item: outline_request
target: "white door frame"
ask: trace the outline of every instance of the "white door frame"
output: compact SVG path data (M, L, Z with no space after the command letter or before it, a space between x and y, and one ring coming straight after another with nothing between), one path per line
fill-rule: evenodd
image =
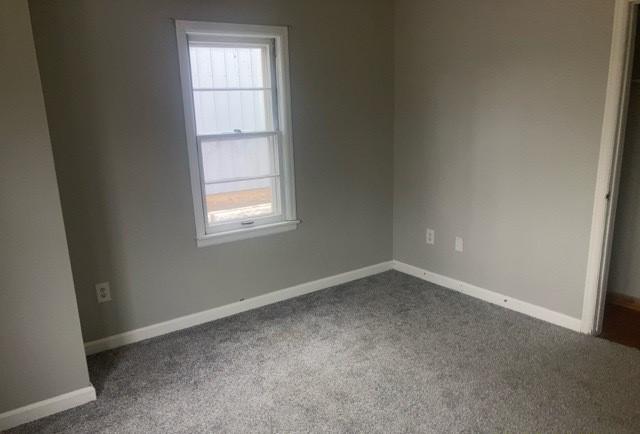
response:
M620 176L628 97L636 28L635 13L640 0L616 0L615 6L608 79L595 193L583 305L582 322L582 333L596 335L601 332L606 295L607 283Z

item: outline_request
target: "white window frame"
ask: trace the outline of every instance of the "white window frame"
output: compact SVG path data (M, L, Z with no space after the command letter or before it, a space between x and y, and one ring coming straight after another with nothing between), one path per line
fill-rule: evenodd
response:
M286 27L205 22L176 20L176 30L182 89L192 195L194 210L197 246L201 247L292 230L300 223L296 216L294 170L291 125L289 69L288 42L288 32ZM241 221L230 225L221 225L218 230L212 232L207 223L204 189L200 153L196 129L188 38L200 39L208 37L221 37L252 40L263 39L273 41L275 70L273 75L275 91L273 102L277 116L274 127L277 142L276 155L280 178L279 198L280 215L263 218L255 218L246 228Z

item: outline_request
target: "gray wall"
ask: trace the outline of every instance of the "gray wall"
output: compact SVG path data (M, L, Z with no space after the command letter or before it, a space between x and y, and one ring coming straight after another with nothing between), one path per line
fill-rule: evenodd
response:
M398 0L395 12L395 48L396 66L394 256L399 260L578 318L581 313L596 174L611 38L614 0L482 0ZM436 229L436 246L425 245L425 227ZM465 239L465 253L454 253L454 239L457 234Z
M90 385L81 337L73 284L43 100L26 0L1 0L0 5L0 144L0 290L0 413Z
M267 0L172 1L144 0L67 1L31 1L32 19L60 187L84 337L91 340L222 305L293 285L388 260L392 258L392 181L393 65L389 58L393 50L393 13L391 1L353 0ZM298 214L305 221L296 231L206 248L196 248L175 35L171 18L290 26L293 127ZM97 305L93 284L110 280L114 301Z
M612 246L608 291L634 297L640 299L640 82L632 82L629 97L628 115L621 173L620 186L614 231L614 240ZM634 78L640 78L640 44L636 40L636 50L634 64Z

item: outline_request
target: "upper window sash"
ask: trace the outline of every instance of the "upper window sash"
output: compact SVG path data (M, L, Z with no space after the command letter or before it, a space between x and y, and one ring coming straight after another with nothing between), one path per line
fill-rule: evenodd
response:
M189 52L190 86L193 96L194 105L197 100L212 107L216 107L216 94L221 95L245 92L244 96L237 96L242 100L248 96L246 92L251 92L251 98L262 98L263 115L256 118L249 123L263 129L254 130L251 126L243 125L232 125L228 128L223 127L218 130L212 130L216 124L199 116L195 106L196 124L196 136L205 136L254 133L279 131L279 107L275 49L276 39L270 38L232 37L215 35L187 34L187 44ZM229 75L229 71L225 66L225 72L217 76L217 81L213 70L214 66L213 54L209 53L209 58L205 54L204 59L191 52L193 48L246 48L259 49L261 53L258 63L254 65L255 58L253 53L244 62L250 62L252 66L258 69L257 76L252 71L248 76L241 74L239 68L236 71L237 76ZM198 68L192 71L194 62L198 64L198 59L210 65L204 67L204 71ZM228 85L230 79L233 84ZM231 64L235 63L235 57ZM221 59L225 63L226 58ZM245 86L242 82L244 77Z

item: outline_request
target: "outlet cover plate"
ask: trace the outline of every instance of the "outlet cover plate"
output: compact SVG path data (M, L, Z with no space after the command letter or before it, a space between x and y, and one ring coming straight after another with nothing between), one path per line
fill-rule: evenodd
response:
M463 252L464 248L463 238L461 237L456 237L455 242L455 250L458 252Z
M435 232L433 229L427 228L426 231L426 240L425 238L426 244L433 245L435 244Z
M95 285L97 301L100 303L108 302L112 300L110 291L110 287L109 282L103 282Z

